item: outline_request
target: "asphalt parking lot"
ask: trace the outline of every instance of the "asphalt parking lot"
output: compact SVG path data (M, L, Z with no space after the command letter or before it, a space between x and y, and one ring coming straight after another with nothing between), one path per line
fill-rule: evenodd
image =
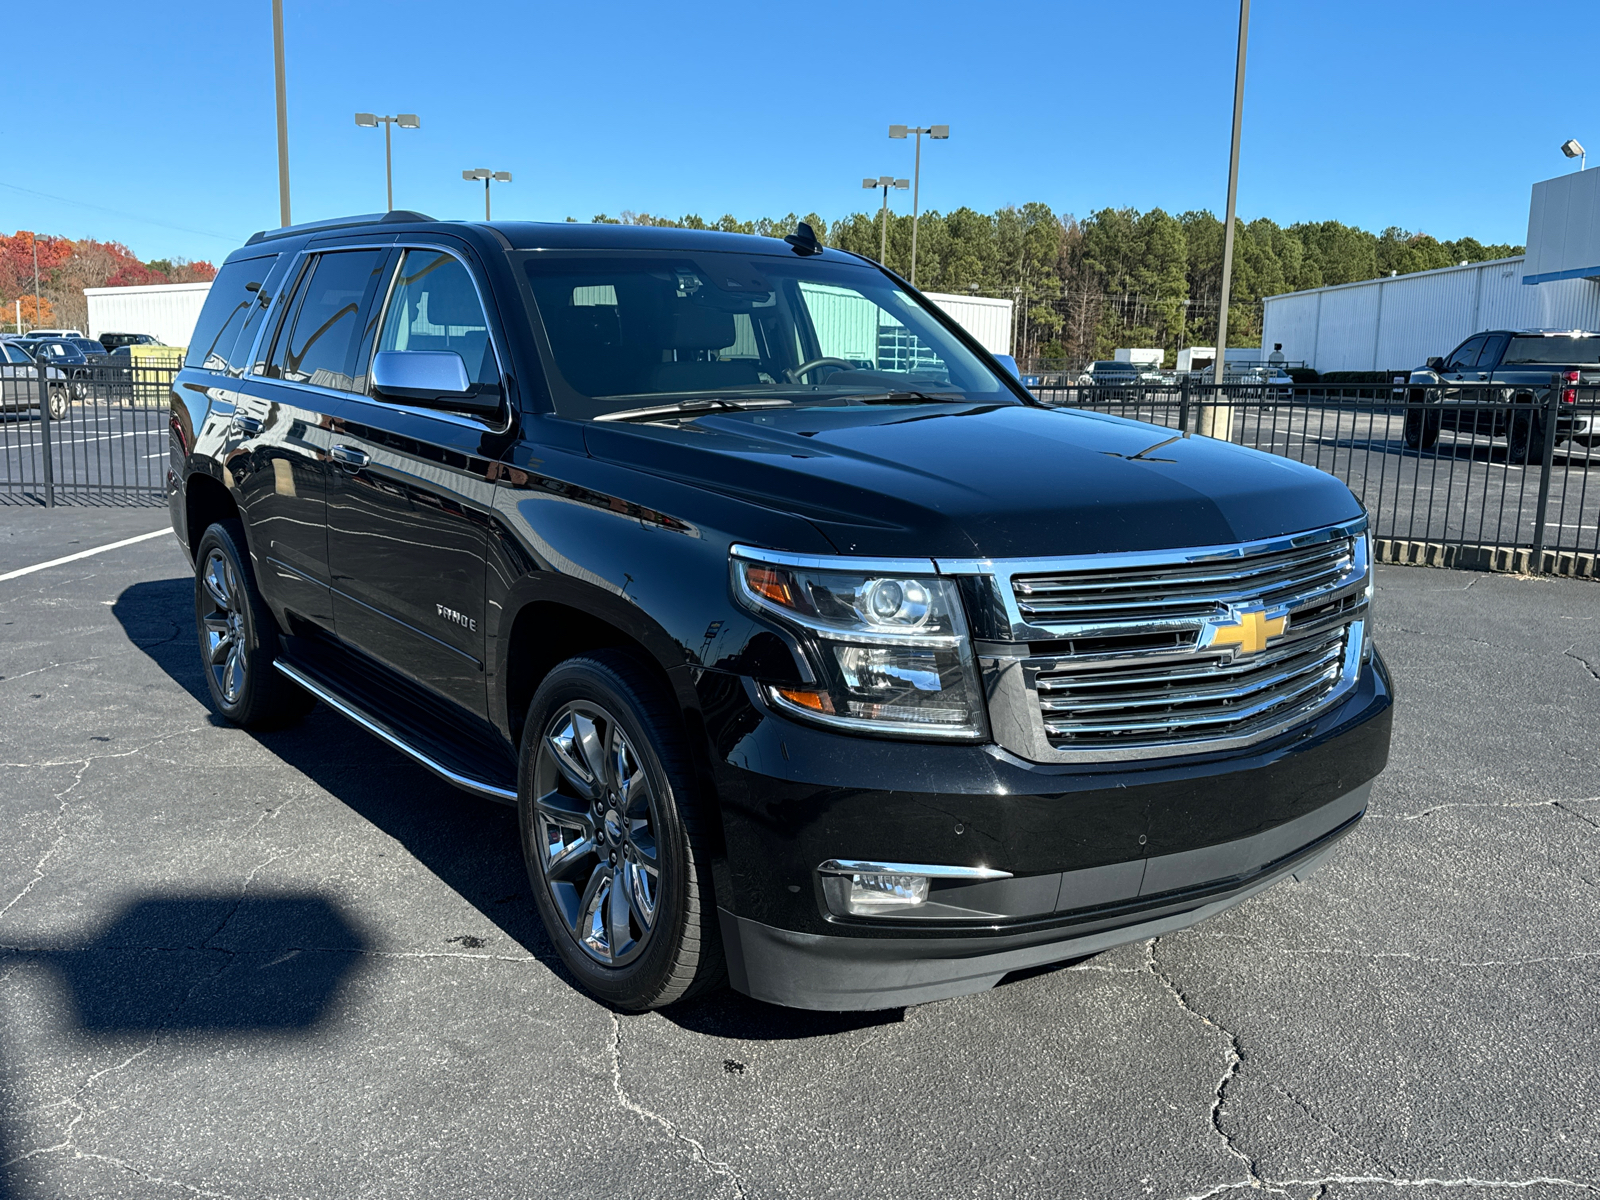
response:
M1553 1197L1600 1190L1600 590L1594 583L1380 567L1378 635L1399 686L1394 751L1367 818L1325 869L1193 930L1014 979L986 994L883 1014L819 1015L770 1008L727 993L669 1013L617 1016L573 988L542 935L519 858L511 811L452 791L323 707L295 729L259 737L217 723L202 699L187 568L174 540L163 537L0 583L0 1195L9 1200L85 1196L1210 1197L1255 1189L1293 1197ZM0 528L0 573L161 526L152 510L9 509Z

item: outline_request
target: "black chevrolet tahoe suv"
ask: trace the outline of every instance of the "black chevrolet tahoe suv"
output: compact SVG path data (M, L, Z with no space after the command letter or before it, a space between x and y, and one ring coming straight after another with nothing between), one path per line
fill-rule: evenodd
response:
M1575 407L1577 389L1600 387L1600 333L1575 330L1489 330L1468 338L1447 356L1429 358L1424 367L1410 373L1404 440L1411 449L1431 450L1442 430L1507 439L1510 462L1541 463L1547 448L1568 441L1589 447L1597 445L1591 406Z
M1361 818L1389 750L1392 692L1370 628L1373 582L1365 514L1343 483L1290 460L1105 415L1044 408L963 329L889 271L797 232L786 240L630 226L443 222L397 212L256 234L221 267L171 395L170 519L194 561L198 645L216 710L246 728L289 722L319 700L458 787L519 808L522 851L550 938L581 985L622 1009L661 1007L720 983L777 1004L833 1010L896 1007L986 989L1007 973L1182 929L1321 863Z

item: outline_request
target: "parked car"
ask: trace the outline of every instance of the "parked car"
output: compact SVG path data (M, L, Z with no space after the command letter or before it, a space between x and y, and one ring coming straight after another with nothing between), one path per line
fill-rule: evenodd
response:
M42 361L61 369L71 381L71 393L74 399L83 400L88 396L92 365L102 357L99 343L89 339L60 337L49 339L30 339L30 350L36 361ZM94 347L91 352L85 347Z
M161 341L152 335L141 333L121 333L109 332L99 335L99 341L107 353L113 352L122 347L133 345L164 345Z
M1410 372L1404 441L1412 449L1432 449L1442 429L1508 439L1511 462L1542 462L1549 430L1543 408L1551 397L1554 376L1562 377L1562 404L1575 401L1575 388L1600 386L1600 332L1573 330L1491 330L1471 336L1447 356L1429 358L1424 368ZM1592 416L1574 411L1557 413L1553 434L1557 444L1569 439L1588 448L1596 445L1600 432Z
M0 412L25 412L38 408L39 401L37 365L24 339L0 339ZM70 383L61 368L47 365L48 409L53 420L66 417L70 395Z
M1131 386L1143 382L1146 375L1156 375L1139 364L1110 360L1093 361L1080 375L1077 381L1079 387Z
M1372 555L1362 507L1338 479L1288 459L1115 417L1045 407L939 307L869 260L819 245L805 225L785 239L640 226L441 222L397 212L259 233L221 266L170 394L170 520L194 565L195 626L205 687L222 718L250 728L290 722L319 700L459 788L518 807L521 844L540 917L573 979L610 1004L637 1011L673 1003L720 982L773 1003L828 1010L889 1008L983 990L1007 974L1187 927L1325 859L1360 819L1389 749L1392 695L1371 631ZM890 322L918 347L907 356L874 332Z
M27 334L21 336L31 339L80 338L84 336L80 330L74 329L46 329L42 328L30 330Z

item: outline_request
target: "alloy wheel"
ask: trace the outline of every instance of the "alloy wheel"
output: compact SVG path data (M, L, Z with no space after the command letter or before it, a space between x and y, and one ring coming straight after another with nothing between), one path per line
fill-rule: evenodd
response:
M657 923L660 873L655 832L658 825L657 798L643 759L616 720L600 706L588 701L573 701L558 709L541 735L533 777L532 852L567 933L590 958L606 967L622 967L642 953Z
M237 703L245 687L247 670L246 647L247 619L245 609L246 600L233 564L220 549L214 548L208 554L202 576L202 584L212 603L212 610L203 617L206 660L219 694L229 706Z

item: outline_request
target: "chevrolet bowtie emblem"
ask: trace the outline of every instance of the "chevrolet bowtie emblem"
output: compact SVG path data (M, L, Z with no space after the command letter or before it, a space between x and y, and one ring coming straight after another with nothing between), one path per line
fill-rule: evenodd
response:
M1235 647L1244 655L1255 655L1265 650L1269 639L1280 636L1285 632L1288 621L1287 613L1268 617L1266 610L1259 608L1241 610L1236 608L1230 610L1227 618L1214 620L1209 623L1210 636L1203 647L1213 649Z

